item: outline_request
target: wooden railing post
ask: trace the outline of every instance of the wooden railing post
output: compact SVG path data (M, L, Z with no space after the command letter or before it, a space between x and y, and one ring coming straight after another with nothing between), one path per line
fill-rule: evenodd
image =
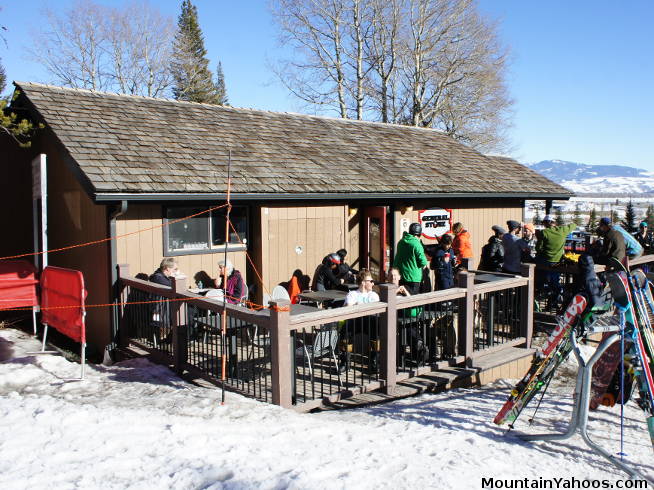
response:
M188 351L188 328L186 324L186 303L178 300L176 296L169 303L169 307L172 331L173 339L173 357L174 369L179 375L183 372L186 364ZM176 293L186 292L186 277L177 278L173 277L172 280L171 290Z
M291 351L289 322L290 318L290 302L287 300L270 301L270 334L271 342L272 388L272 403L288 409L292 406L292 392L293 374L291 370L292 362L291 355L295 354Z
M521 309L520 330L520 335L526 338L526 347L529 348L531 344L533 333L534 309L534 288L535 264L522 264L521 269L521 276L528 278L528 284L523 289Z
M380 315L381 364L380 367L380 377L385 380L385 384L384 389L386 394L392 394L395 388L397 381L397 366L396 362L397 354L397 287L393 284L379 284L381 301L387 303L386 311Z
M457 277L458 287L466 289L466 295L459 300L459 315L457 339L458 350L458 354L464 356L466 365L470 365L472 360L474 333L474 286L475 274L467 271L460 271Z
M118 264L117 267L118 276L115 301L115 308L113 313L115 316L115 324L118 325L118 343L119 347L126 347L129 343L129 334L127 326L127 321L125 313L126 309L126 305L120 305L122 298L122 292L124 288L121 278L129 277L129 264Z

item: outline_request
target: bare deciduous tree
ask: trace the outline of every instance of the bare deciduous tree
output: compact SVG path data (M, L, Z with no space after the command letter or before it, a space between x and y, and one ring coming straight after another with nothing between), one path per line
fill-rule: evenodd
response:
M276 72L292 93L308 104L329 109L336 108L341 117L371 118L379 120L441 129L454 137L483 151L499 151L505 149L512 102L506 86L507 51L498 40L495 26L481 17L473 0L275 0L273 11L280 25L283 42L295 48L297 56L280 64Z
M173 19L164 16L146 2L134 2L121 9L108 7L89 1L78 0L66 11L45 10L49 27L35 36L35 44L30 50L31 55L46 68L56 83L66 86L99 90L111 90L123 93L162 97L170 87L169 63L174 32Z

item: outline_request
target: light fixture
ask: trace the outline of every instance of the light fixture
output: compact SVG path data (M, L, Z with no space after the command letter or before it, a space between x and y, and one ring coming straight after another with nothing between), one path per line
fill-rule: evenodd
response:
M400 208L401 212L401 214L405 214L408 212L412 212L413 210L413 206L411 205L405 205Z
M352 217L357 214L358 209L356 208L349 208L349 217Z

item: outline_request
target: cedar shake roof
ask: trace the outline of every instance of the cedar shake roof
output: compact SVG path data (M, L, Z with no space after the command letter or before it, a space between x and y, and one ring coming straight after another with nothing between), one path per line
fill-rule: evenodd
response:
M58 139L80 169L95 193L225 193L228 150L232 150L232 192L239 194L289 195L308 194L319 198L321 194L405 194L525 194L568 198L572 192L508 158L487 157L435 130L397 125L227 107L58 87L32 83L15 82L17 87Z

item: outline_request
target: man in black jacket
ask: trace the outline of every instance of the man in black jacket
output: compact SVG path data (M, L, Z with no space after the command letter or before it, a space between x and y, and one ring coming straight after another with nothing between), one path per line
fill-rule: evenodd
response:
M177 274L178 268L177 261L173 258L164 258L161 263L159 268L150 275L149 281L169 287L173 286L172 285L172 277Z
M506 232L500 225L493 225L492 229L494 233L489 239L487 244L482 247L481 259L479 269L487 271L500 272L502 269L504 254L504 248L502 242L502 237Z
M169 303L167 302L156 303L152 311L152 326L155 330L155 338L163 342L171 342L171 320L169 307ZM149 277L150 282L169 287L172 287L172 277L176 275L178 268L177 261L173 258L164 258L161 263L159 268ZM159 300L164 299L160 296L152 295L152 300Z

